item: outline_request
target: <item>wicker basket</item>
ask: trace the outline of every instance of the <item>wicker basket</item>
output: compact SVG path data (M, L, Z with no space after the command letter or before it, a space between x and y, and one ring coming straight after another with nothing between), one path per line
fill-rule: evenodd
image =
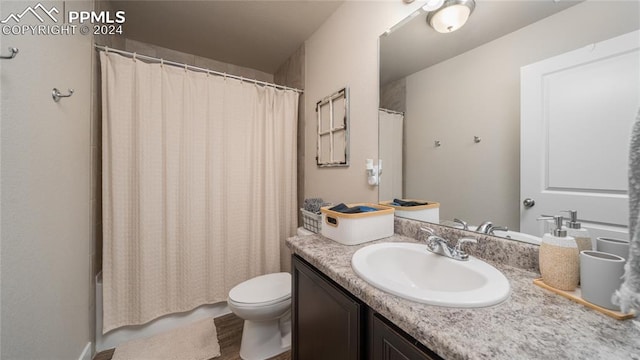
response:
M321 224L322 214L316 214L302 208L300 209L302 216L303 228L314 233L319 233L321 228Z

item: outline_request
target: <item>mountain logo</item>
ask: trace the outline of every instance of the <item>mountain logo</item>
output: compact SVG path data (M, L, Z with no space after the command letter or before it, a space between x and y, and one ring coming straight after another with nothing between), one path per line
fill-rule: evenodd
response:
M19 24L23 17L29 13L38 19L41 23L45 22L45 18L42 17L45 15L55 22L57 23L58 21L52 14L59 14L59 10L57 8L53 7L49 10L44 6L40 3L32 7L31 6L27 7L24 11L18 14L11 13L6 19L0 21L0 23L5 24L11 20ZM39 14L39 12L44 13L43 15Z

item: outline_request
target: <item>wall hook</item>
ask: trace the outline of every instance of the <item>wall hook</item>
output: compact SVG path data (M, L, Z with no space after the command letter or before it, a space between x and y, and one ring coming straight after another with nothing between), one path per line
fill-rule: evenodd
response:
M474 136L474 143L479 143L481 142L481 138L477 136Z
M436 147L440 147L441 145L441 141L437 140L435 141L434 142L434 146Z
M10 47L8 48L11 53L10 55L6 56L0 56L0 59L11 59L15 58L15 57L19 51L17 48Z
M69 93L66 95L61 94L59 90L57 88L53 88L52 93L52 97L55 102L58 102L60 99L61 98L71 97L73 95L74 91L73 89L68 89Z

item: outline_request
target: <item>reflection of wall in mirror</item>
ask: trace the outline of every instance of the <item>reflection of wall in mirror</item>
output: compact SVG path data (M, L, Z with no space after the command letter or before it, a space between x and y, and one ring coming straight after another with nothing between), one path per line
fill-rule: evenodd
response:
M381 86L380 91L380 108L391 110L399 112L406 112L406 78L400 78L402 79L395 80Z
M306 124L305 129L305 154L315 154L317 132L315 126L315 102L335 90L346 86L350 87L350 168L318 168L314 156L305 156L305 197L321 197L327 201L336 202L376 202L378 197L378 188L369 186L364 165L367 158L378 158L378 70L378 43L380 34L410 14L423 5L419 0L408 5L402 1L345 1L315 33L305 41L306 62L305 79Z
M520 67L553 56L638 29L640 25L637 2L584 2L458 56L415 73L406 78L407 90L405 128L405 164L405 197L432 199L441 202L441 219L461 218L475 224L488 220L511 229L519 229L520 203L519 199L520 101ZM433 140L442 140L442 146L437 148L433 146ZM473 143L474 136L482 137L482 143ZM609 22L603 19L617 19Z

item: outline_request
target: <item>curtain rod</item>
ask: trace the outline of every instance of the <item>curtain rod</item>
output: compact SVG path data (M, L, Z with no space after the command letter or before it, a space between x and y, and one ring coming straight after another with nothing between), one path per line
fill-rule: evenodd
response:
M236 79L241 81L248 82L268 87L273 87L279 89L294 91L300 93L304 93L304 91L299 89L257 80L229 74L209 69L176 62L163 59L135 53L112 48L105 46L94 44L94 46L97 50L116 53L129 57L144 60L180 67L210 74Z
M404 112L401 112L388 109L383 108L379 108L379 110L390 114L394 114L403 115L404 117Z

